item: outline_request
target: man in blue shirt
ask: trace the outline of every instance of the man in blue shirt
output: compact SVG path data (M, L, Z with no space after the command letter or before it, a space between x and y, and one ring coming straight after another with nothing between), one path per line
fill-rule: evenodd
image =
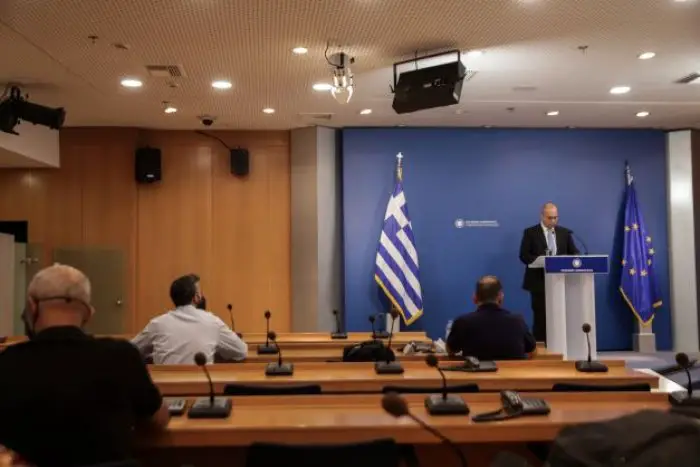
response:
M498 278L494 276L484 276L477 283L473 299L478 308L473 312L458 317L454 322L447 340L448 351L452 354L460 353L464 356L471 356L483 360L497 360L520 359L535 351L536 347L536 342L521 315L514 314L502 308L504 295L502 286Z

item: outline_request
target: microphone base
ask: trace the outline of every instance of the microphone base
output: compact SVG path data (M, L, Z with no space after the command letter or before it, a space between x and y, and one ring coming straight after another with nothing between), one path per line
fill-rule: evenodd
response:
M448 394L444 398L442 394L433 394L425 398L425 405L426 409L430 415L469 415L469 408L465 402L460 396L453 394Z
M294 369L293 363L286 363L278 364L278 362L268 363L265 370L265 376L289 376L293 375Z
M373 339L385 339L389 338L390 334L389 332L385 331L378 331L372 334L372 336Z
M471 366L468 364L445 366L440 368L444 371L455 371L472 373L489 372L495 372L498 370L495 361L480 361L478 366Z
M257 354L260 355L269 355L278 354L278 350L276 346L267 344L262 344L257 347Z
M594 361L588 362L586 359L581 361L575 361L575 367L578 372L589 373L601 373L608 372L608 367L600 361Z
M668 399L672 406L677 407L700 407L700 394L693 394L689 396L686 391L677 391L668 394Z
M348 337L347 333L341 332L337 332L335 333L331 333L331 339L347 339Z
M230 398L224 398L218 397L214 399L214 403L212 405L209 397L201 397L196 399L187 414L188 418L203 419L220 419L227 418L230 416L232 409L232 403Z
M404 369L401 364L397 361L388 362L384 361L375 362L375 370L376 374L404 374Z

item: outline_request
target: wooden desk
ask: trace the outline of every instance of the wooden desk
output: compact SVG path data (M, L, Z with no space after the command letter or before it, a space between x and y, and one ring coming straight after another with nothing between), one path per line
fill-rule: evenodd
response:
M209 366L216 393L222 394L225 383L264 385L320 384L324 391L341 392L379 392L386 385L434 386L438 389L441 380L438 372L419 362L404 362L405 373L401 375L376 375L372 363L295 363L295 375L270 377L264 375L264 363L221 364ZM477 383L481 391L497 391L507 389L535 391L549 391L555 383L583 383L605 385L615 385L637 383L648 383L653 388L658 387L658 378L637 371L625 369L623 361L607 362L611 370L606 373L580 373L575 370L573 362L555 361L531 361L499 362L499 371L490 373L445 372L449 384ZM208 384L202 370L192 365L173 366L150 365L149 370L154 381L164 395L203 395L208 393Z
M287 348L286 345L282 348L284 360L292 362L318 362L341 361L343 352L342 349L328 348ZM268 362L277 361L277 355L258 355L254 349L251 348L245 362ZM563 355L558 353L551 353L544 349L540 349L537 354L533 357L533 360L548 360L563 361ZM395 352L396 358L402 362L413 361L422 363L425 359L425 354L403 355L399 349L394 348ZM437 355L440 360L446 360L449 358L445 355Z
M247 446L254 442L272 442L297 444L322 443L350 443L392 436L398 443L413 444L438 444L439 440L409 419L398 420L383 412L381 405L381 395L325 395L321 396L253 397L234 398L232 417L222 420L195 420L184 417L173 418L166 432L147 440L144 444L150 447L192 447ZM535 393L526 396L546 399L552 410L550 416L524 417L501 422L475 423L467 416L432 417L425 411L423 395L411 395L406 397L412 412L439 429L455 443L552 441L563 427L573 424L611 419L645 409L666 410L669 406L667 395L656 393ZM499 394L470 394L464 396L472 415L498 409L500 405Z

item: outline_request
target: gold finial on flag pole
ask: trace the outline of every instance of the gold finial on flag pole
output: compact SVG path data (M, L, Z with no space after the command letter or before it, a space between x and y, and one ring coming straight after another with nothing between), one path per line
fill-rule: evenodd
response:
M402 179L402 160L404 156L400 151L396 156L397 160L397 177L400 182Z

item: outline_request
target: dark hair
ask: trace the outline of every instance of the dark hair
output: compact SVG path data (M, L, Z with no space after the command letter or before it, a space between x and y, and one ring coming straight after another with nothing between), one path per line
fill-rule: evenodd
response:
M196 285L198 281L195 278L193 274L189 274L178 278L172 282L170 289L170 296L173 303L176 307L184 306L192 304L196 294Z
M503 289L500 281L496 276L488 275L480 278L476 285L475 295L478 303L492 303L497 301L499 296Z

